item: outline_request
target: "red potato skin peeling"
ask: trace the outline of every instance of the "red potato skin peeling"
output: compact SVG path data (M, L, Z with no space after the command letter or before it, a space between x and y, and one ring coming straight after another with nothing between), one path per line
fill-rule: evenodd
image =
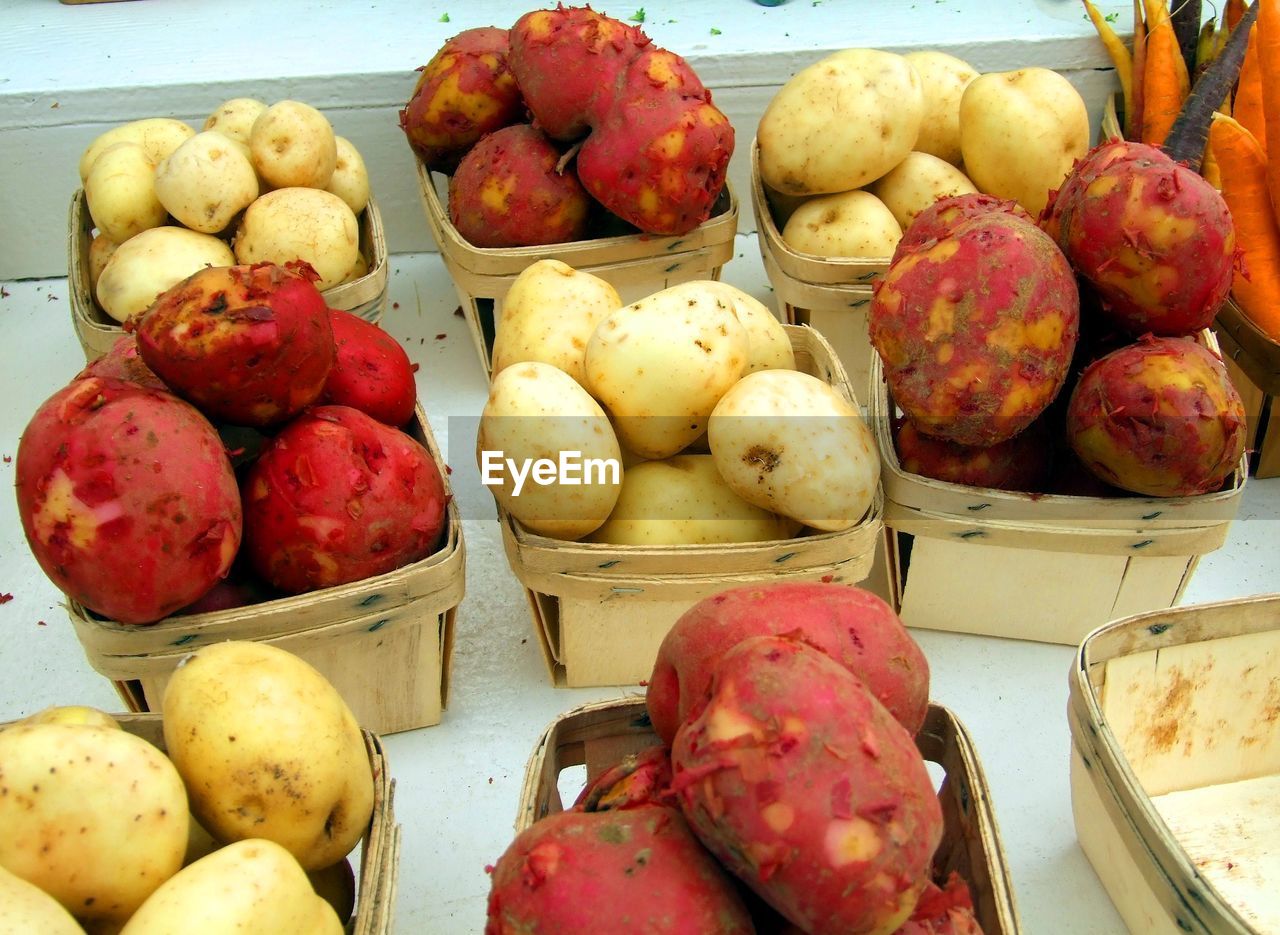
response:
M168 387L143 361L137 347L136 338L131 334L125 334L116 340L104 355L91 362L77 375L76 379L96 376L125 380L145 387L168 391Z

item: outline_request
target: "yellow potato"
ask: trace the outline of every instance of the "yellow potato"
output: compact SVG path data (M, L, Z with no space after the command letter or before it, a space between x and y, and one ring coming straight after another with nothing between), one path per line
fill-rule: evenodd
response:
M778 318L762 303L751 295L727 283L714 280L696 280L669 287L666 291L676 296L697 290L707 291L717 296L728 306L747 333L749 347L748 360L744 373L762 369L795 369L794 352L787 334Z
M724 392L744 374L750 355L749 335L732 310L715 294L702 289L683 292L665 289L615 311L598 324L588 343L584 363L586 388L611 414L621 444L648 460L677 454L704 431L707 418Z
M979 76L979 72L963 60L943 52L926 50L907 53L904 57L921 76L925 101L924 116L914 150L934 155L958 167L961 161L959 129L959 105L964 90L970 82Z
M182 144L155 168L155 188L158 198L170 215L189 229L211 234L223 231L239 213L259 196L258 180L252 164L235 142L216 131L202 131Z
M858 523L874 502L879 483L880 461L875 439L854 405L820 379L798 371L768 370L747 375L723 396L709 420L708 432L711 454L727 485L750 503L819 530L840 530Z
M615 506L622 483L621 453L615 433L602 407L568 374L542 361L524 361L495 372L479 424L476 449L482 480L505 510L537 534L568 540L580 539L602 524Z
M337 136L335 140L336 148L336 164L325 190L337 195L358 215L366 208L370 195L370 185L366 166L361 155L355 146L345 137Z
M78 725L120 729L119 723L109 714L94 707L82 705L54 705L43 709L25 717L19 723L33 724L40 723L50 723L71 726Z
M102 271L116 250L118 245L106 235L99 233L92 237L88 251L88 271L91 290L95 289Z
M179 774L164 754L143 739L115 728L38 722L12 726L0 733L0 762L3 766L3 786L10 794L0 796L0 865L48 893L77 917L123 921L157 888L180 868L188 837L187 797Z
M121 930L121 935L222 935L233 932L290 933L313 935L340 935L344 929L331 905L315 892L305 871L287 850L267 839L246 839L225 846L183 868L152 894Z
M206 120L202 127L204 131L214 130L234 140L248 144L254 122L268 108L264 102L251 98L242 97L227 100L216 109Z
M336 136L328 119L314 107L298 101L284 100L271 105L258 116L251 129L249 140L253 163L260 176L273 188L304 187L323 189L328 185L336 166L337 158Z
M874 49L843 49L803 69L786 82L768 104L757 128L760 174L765 184L782 193L796 195L842 192L864 186L894 167L914 147L924 114L924 92L919 74L901 55Z
M902 227L885 204L868 191L856 190L811 198L796 209L782 232L783 241L798 252L827 257L887 257L892 255L902 235Z
M139 143L121 142L104 149L97 158L84 183L86 204L95 226L110 239L120 244L142 231L162 225L167 221L167 212L157 195L155 187L155 165Z
M797 524L749 503L727 486L709 454L679 454L666 459L642 462L626 470L619 499L608 520L588 538L595 542L641 545L705 544L767 541L790 538L799 530Z
M546 259L534 262L516 277L502 301L492 351L492 369L496 373L520 361L542 361L563 370L580 384L584 382L583 360L587 343L598 322L623 305L615 288L606 281L585 271L576 270L559 260Z
M356 261L349 272L342 280L342 284L350 283L368 274L370 271L369 263L361 253L357 253L357 257Z
M1049 191L1058 189L1076 160L1084 155L1089 146L1091 131L1085 102L1068 80L1052 70L1034 67L1007 72L986 74L970 83L962 96L960 113L961 147L966 173L981 192L1015 200L1035 218L1046 205Z
M0 865L0 927L2 935L84 935L84 930L63 905L43 890L10 872Z
M207 266L230 266L235 264L234 255L226 243L216 237L175 226L162 226L145 231L119 245L104 268L97 282L95 293L101 308L116 321L123 322L144 312L162 292Z
M323 675L296 655L265 643L240 640L208 644L183 659L166 686L161 703L166 748L188 790L192 814L218 840L230 842L250 838L266 838L286 848L306 870L325 867L345 857L359 843L368 826L373 809L374 789L372 772L361 730L344 699Z
M108 148L120 142L131 142L141 145L153 165L165 158L183 142L195 134L195 130L183 122L172 118L145 118L118 126L101 134L91 142L82 155L79 165L79 173L82 183L86 180L98 156Z
M271 262L281 265L294 260L302 260L310 264L320 276L316 286L323 291L341 282L355 265L359 251L359 226L355 215L343 200L336 195L316 188L290 187L267 192L252 202L241 217L232 243L237 262L244 264Z
M912 152L896 167L867 189L879 198L891 212L902 230L906 230L917 215L939 198L966 193L975 193L977 189L969 178L952 164L936 156L921 152Z

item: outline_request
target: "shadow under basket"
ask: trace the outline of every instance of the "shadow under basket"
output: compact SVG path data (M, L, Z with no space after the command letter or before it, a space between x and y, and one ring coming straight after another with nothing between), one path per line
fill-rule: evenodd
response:
M73 327L87 360L91 362L106 353L124 333L120 324L103 310L96 300L89 276L89 247L93 237L94 226L82 188L73 195L69 211L68 282ZM328 307L348 311L372 323L379 324L387 303L388 252L379 209L372 197L359 217L360 252L368 266L368 272L359 278L332 287L322 293Z
M1280 931L1280 811L1280 621L1280 593L1138 614L1100 627L1082 641L1070 674L1069 720L1072 743L1070 775L1074 821L1080 844L1129 930L1144 935L1258 935Z
M516 577L525 588L535 628L552 681L558 687L637 684L650 676L660 643L677 618L697 601L731 587L791 581L829 581L857 585L871 574L881 531L881 498L878 493L866 515L855 525L835 532L810 531L792 539L735 544L647 546L567 541L534 534L499 506L498 514L506 555ZM797 370L819 377L848 399L853 398L842 367L821 335L808 327L784 326L793 345Z
M393 571L351 583L221 611L170 617L149 625L126 625L100 618L75 601L68 601L69 614L90 666L112 681L131 711L158 711L169 677L185 655L202 646L228 640L249 640L269 643L297 655L320 671L338 690L362 726L383 735L440 723L447 700L455 616L464 594L465 554L461 519L454 499L450 499L441 543L432 555ZM449 493L447 472L420 406L413 437L427 447L439 467Z
M476 248L459 233L448 216L447 175L429 170L421 160L416 160L419 188L427 223L454 285L485 375L490 373L495 324L501 315L501 303L515 278L537 260L552 259L610 282L624 303L630 303L667 287L692 280L719 279L722 268L733 256L739 209L731 184L726 182L708 220L685 235L671 236L636 233L534 247Z
M944 834L933 861L934 878L942 882L955 871L968 883L974 902L975 913L985 935L1017 935L1021 930L1012 883L984 773L968 732L949 709L932 703L916 743L923 758L944 774L938 793L943 810ZM561 795L562 772L582 766L582 788L629 755L660 743L650 724L643 698L588 703L555 719L542 734L528 762L515 824L517 834L548 815L565 810Z

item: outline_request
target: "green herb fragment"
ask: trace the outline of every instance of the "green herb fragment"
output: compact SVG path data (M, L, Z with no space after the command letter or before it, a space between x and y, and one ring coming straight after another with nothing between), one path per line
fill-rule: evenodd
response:
M711 35L721 35L722 31L715 27L711 27L710 32Z
M630 20L639 23L645 22L646 15L644 8L639 8L631 15Z
M439 22L446 23L451 22L449 14L446 12L440 16Z

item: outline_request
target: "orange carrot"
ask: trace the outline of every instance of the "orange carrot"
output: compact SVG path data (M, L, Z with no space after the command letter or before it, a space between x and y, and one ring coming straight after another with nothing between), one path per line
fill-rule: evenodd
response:
M1242 265L1233 279L1232 293L1245 315L1271 338L1280 340L1280 226L1268 200L1266 158L1259 145L1246 128L1232 118L1216 114L1210 127L1210 147L1218 163L1223 185L1222 194L1230 210L1235 228L1237 248L1241 251Z
M1133 0L1134 29L1131 75L1131 96L1132 110L1126 110L1124 125L1125 138L1131 141L1140 141L1145 99L1145 69L1147 32L1142 7L1142 0Z
M1231 114L1244 128L1248 130L1266 152L1267 148L1266 123L1264 114L1262 80L1258 58L1257 43L1258 27L1256 23L1250 31L1247 50L1242 66Z
M1089 0L1082 0L1087 13L1095 28L1116 70L1121 87L1125 115L1131 114L1133 105L1132 92L1132 58L1130 52L1095 5Z
M1245 0L1228 0L1225 7L1224 16L1228 30L1233 30L1241 19L1244 13L1246 4Z
M1188 74L1167 7L1163 0L1145 0L1147 19L1146 61L1144 68L1144 103L1141 142L1159 146L1163 143L1190 91Z
M1261 78L1263 107L1266 139L1265 152L1272 154L1267 164L1267 180L1271 203L1276 212L1280 215L1280 0L1254 0L1258 7L1256 32L1259 71Z

